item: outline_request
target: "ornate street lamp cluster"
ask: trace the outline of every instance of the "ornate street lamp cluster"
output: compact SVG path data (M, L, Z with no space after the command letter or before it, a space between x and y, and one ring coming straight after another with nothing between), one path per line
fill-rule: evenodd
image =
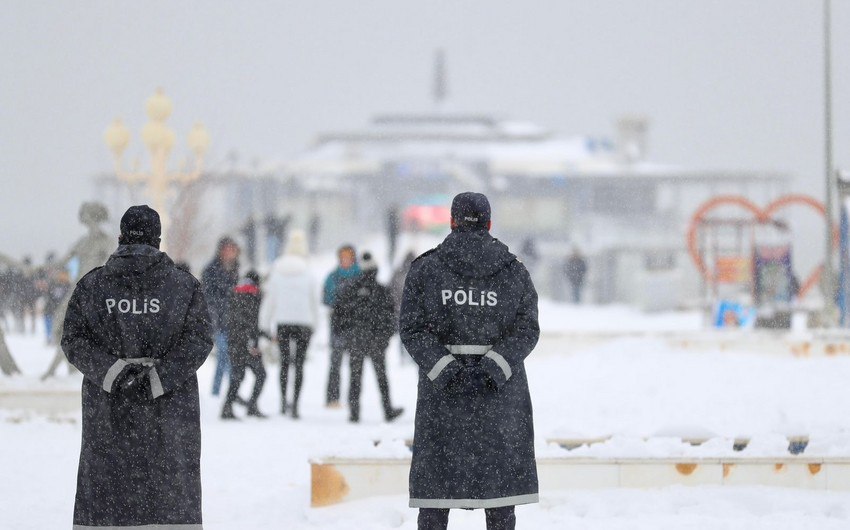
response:
M168 171L168 161L176 142L176 133L165 123L173 111L172 101L164 93L162 89L158 89L146 102L146 111L149 121L142 129L141 137L151 158L151 166L149 171L140 170L137 162L131 170L125 169L124 154L130 142L131 134L121 119L117 119L105 130L104 139L114 156L116 176L123 181L131 185L145 182L148 194L153 204L153 208L160 214L162 223L162 248L166 249L166 241L170 219L168 204L168 199L173 186L185 186L198 179L202 173L204 158L210 144L210 135L201 123L195 123L188 135L187 143L194 156L194 163L190 169L184 161L178 171Z

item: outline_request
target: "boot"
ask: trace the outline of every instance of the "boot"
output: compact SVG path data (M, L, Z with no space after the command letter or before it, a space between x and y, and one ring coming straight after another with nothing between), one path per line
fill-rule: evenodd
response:
M263 419L267 417L266 415L261 412L258 408L256 404L249 404L248 406L247 415L250 416Z
M385 418L387 422L391 422L403 414L404 410L403 408L391 408L385 413Z
M239 418L235 416L232 409L232 405L230 403L226 403L223 408L221 414L221 419L226 420L239 420Z
M282 415L286 415L289 410L289 407L286 401L285 400L281 402L281 413Z

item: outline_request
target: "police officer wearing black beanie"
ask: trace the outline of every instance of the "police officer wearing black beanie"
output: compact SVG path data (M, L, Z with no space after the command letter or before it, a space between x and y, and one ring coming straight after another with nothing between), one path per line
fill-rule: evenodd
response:
M490 235L491 211L486 195L469 192L456 195L451 206L451 232L438 247L415 259L405 282L400 318L400 332L403 343L419 367L418 395L410 481L410 507L419 508L419 530L446 529L451 508L484 509L488 530L509 530L515 527L514 505L538 502L538 485L534 452L532 409L523 360L532 352L539 335L536 291L526 268L506 246Z
M82 372L82 440L73 527L201 527L200 434L199 398L196 373L212 348L211 327L204 297L198 281L189 273L176 267L170 257L160 250L161 225L158 213L146 205L129 207L120 222L119 246L103 267L97 267L80 279L69 302L61 344L69 361Z

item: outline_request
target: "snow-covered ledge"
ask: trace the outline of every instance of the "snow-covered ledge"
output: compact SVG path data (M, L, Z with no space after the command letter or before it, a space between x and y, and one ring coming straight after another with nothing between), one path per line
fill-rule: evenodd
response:
M783 487L827 491L850 491L850 457L739 457L731 458L538 458L541 497L545 498L547 491L562 490L613 488L656 488L676 485L685 486L754 486ZM377 458L343 458L311 459L311 506L318 507L331 505L346 501L384 495L402 495L407 491L410 459L399 457Z

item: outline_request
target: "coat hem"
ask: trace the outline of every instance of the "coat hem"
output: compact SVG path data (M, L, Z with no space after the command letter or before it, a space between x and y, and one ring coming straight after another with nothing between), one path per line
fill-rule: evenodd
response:
M199 524L142 524L120 525L98 526L93 526L82 524L75 524L73 530L203 530L203 525Z
M427 508L448 509L452 508L465 509L484 509L535 503L539 502L539 493L487 499L429 499L411 498L409 502L409 507L414 508Z

